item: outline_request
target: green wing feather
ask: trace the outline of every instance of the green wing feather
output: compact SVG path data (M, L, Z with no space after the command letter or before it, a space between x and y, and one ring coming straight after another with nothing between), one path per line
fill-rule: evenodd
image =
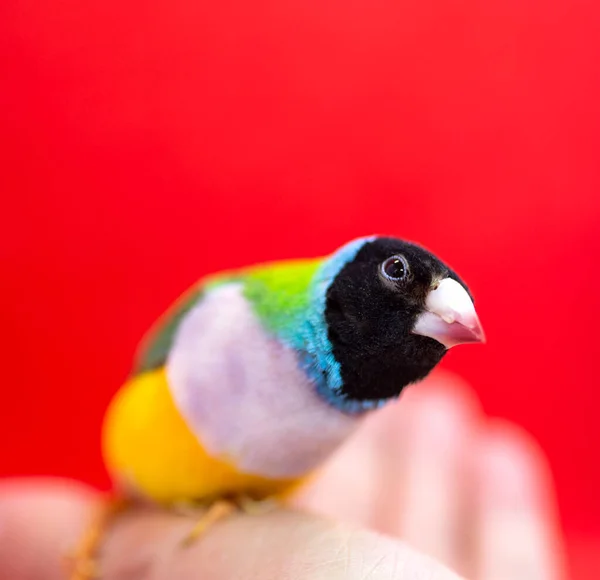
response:
M173 305L154 325L142 341L135 358L133 371L135 375L157 369L165 364L180 324L188 312L198 304L206 293L219 286L232 282L242 282L244 286L244 294L267 329L277 335L292 341L298 319L309 306L309 288L315 272L322 260L317 258L307 260L292 260L261 265L235 272L228 272L207 277L201 280L177 300Z
M244 295L251 303L255 312L267 330L293 344L299 330L299 322L304 316L310 305L310 286L316 271L322 262L321 258L280 262L257 267L248 272L244 280Z
M189 311L199 303L207 292L216 287L234 280L238 277L230 272L207 277L201 280L178 299L157 321L142 340L139 346L134 360L133 373L135 375L154 370L163 366L166 361L179 325Z

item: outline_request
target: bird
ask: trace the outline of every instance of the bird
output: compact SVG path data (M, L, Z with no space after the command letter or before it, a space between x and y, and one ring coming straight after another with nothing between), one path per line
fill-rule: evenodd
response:
M371 412L398 398L407 386L423 380L455 345L486 342L470 290L456 272L423 246L395 237L375 235L352 239L325 257L294 259L267 263L206 276L180 297L143 338L134 359L131 373L109 404L102 427L102 454L118 498L143 500L163 506L204 505L209 508L189 537L197 537L234 509L286 500L322 466ZM84 578L91 568L112 509L106 509L88 532L78 552L80 564L72 578Z

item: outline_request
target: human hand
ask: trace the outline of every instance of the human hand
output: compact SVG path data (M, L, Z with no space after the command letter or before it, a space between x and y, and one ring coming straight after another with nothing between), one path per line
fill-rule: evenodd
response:
M564 580L562 549L555 519L551 484L543 457L529 438L512 424L485 421L471 391L451 376L439 375L408 390L398 403L373 416L295 501L296 506L319 515L284 510L261 516L234 516L215 525L205 537L187 549L180 544L195 522L190 517L143 508L120 516L107 536L102 553L102 580L134 579L287 580L458 580L443 564L474 580ZM82 535L96 498L93 492L72 482L8 481L0 486L0 580L46 580L67 578L64 557Z

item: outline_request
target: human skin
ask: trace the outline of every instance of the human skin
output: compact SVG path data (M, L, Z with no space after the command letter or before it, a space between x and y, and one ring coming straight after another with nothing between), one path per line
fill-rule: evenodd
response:
M472 389L451 375L437 372L433 378L408 389L399 402L374 415L301 493L291 507L260 515L235 515L217 524L192 546L182 547L181 542L198 517L139 507L118 517L105 537L100 564L103 580L137 579L168 580L207 578L214 580L450 580L461 577L478 580L565 580L562 540L557 522L552 483L544 456L527 434L511 423L485 418ZM94 491L68 480L6 480L0 484L0 580L50 580L67 578L66 556L82 534L99 497Z

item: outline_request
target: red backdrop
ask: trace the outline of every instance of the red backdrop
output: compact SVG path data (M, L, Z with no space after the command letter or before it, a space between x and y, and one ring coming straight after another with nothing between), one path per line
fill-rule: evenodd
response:
M135 343L149 324L180 291L206 272L267 259L320 254L354 236L380 231L420 240L453 264L472 285L490 342L485 348L456 350L445 363L473 382L488 412L510 418L530 429L549 455L558 487L562 520L574 552L600 536L598 382L600 168L600 7L584 0L498 0L494 1L406 0L164 1L102 2L5 0L0 7L0 160L1 350L4 370L0 416L0 475L43 473L68 475L106 486L97 444L103 408L126 374ZM596 579L592 561L575 558L574 566Z

